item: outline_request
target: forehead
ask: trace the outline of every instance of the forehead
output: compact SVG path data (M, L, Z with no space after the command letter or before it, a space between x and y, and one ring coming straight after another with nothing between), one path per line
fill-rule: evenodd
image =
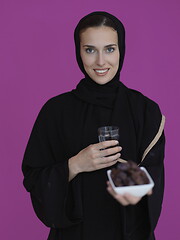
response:
M117 33L113 28L104 26L100 26L102 27L90 27L88 28L80 34L80 38L81 44L94 45L92 46L100 45L117 44L118 44L118 37Z

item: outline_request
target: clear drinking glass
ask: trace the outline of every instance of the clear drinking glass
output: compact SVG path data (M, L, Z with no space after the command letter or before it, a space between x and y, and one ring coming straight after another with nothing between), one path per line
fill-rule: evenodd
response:
M115 140L119 141L119 128L115 126L106 126L98 128L98 134L99 142L110 140Z

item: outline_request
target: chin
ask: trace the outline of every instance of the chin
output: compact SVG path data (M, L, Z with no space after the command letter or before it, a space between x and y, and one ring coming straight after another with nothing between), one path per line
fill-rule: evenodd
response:
M111 81L113 79L103 79L91 78L93 81L100 85L103 85Z

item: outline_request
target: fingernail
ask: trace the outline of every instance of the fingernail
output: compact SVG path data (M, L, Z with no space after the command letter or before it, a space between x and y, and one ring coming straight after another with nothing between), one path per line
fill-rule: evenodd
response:
M114 141L116 145L117 144L120 143L116 140Z

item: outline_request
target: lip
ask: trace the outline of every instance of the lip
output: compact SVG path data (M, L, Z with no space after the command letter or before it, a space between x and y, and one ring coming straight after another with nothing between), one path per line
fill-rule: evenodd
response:
M105 68L101 69L103 68L99 69L96 69L98 68L94 69L95 74L98 76L105 76L108 72L110 68Z

